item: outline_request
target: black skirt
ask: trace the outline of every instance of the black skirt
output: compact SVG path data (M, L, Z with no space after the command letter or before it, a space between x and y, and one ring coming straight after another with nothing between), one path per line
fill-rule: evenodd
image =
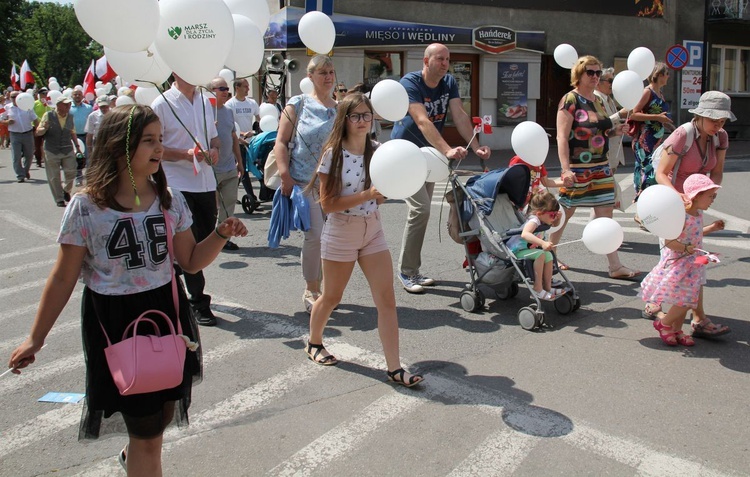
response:
M84 287L82 304L82 324L83 346L86 364L86 395L79 432L79 440L94 439L113 434L126 434L138 438L147 439L159 436L170 422L182 427L188 424L188 410L190 406L192 386L202 381L202 362L201 347L195 352L187 350L182 384L174 388L152 393L124 396L120 394L111 376L104 353L107 342L99 323L103 325L112 343L119 342L127 326L146 310L158 309L171 317L175 316L171 282L159 288L131 295L103 295ZM182 285L178 279L178 291L182 332L194 342L200 342L198 330ZM161 334L169 333L167 323L160 323Z

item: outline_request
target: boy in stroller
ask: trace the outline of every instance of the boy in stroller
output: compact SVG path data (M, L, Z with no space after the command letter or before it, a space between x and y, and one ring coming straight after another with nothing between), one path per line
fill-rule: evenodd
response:
M244 213L251 214L260 207L261 203L272 200L275 190L269 188L265 185L263 171L268 155L274 147L277 134L277 131L270 131L255 135L250 141L247 147L247 153L243 158L245 172L241 178L241 182L246 193L242 198L241 203ZM257 200L255 200L251 183L250 172L260 181L260 187Z

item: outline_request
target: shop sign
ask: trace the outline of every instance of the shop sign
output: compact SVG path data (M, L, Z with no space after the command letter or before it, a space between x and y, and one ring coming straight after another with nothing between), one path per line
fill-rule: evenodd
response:
M473 46L488 53L497 54L512 50L516 48L516 32L508 28L500 26L483 26L473 29Z

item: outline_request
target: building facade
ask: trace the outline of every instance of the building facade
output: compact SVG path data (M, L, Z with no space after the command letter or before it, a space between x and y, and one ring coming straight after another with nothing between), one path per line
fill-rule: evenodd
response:
M552 133L559 99L571 89L569 71L558 66L552 56L556 46L564 42L572 45L580 55L591 54L618 71L625 69L629 53L638 46L648 47L663 62L669 48L677 44L691 47L693 71L674 72L665 90L676 124L690 119L687 110L700 94L700 82L685 90L686 81L695 82L695 66L701 58L705 26L718 25L711 35L710 84L715 90L717 84L741 88L725 90L733 97L733 108L740 120L731 126L734 137L750 137L747 124L742 122L746 106L748 49L728 41L733 38L750 41L748 35L722 33L729 24L748 29L741 15L727 16L728 8L721 9L721 18L705 16L707 2L737 3L735 13L747 0L541 0L379 0L340 0L334 3L332 16L338 36L332 54L339 81L349 86L362 82L371 85L384 78L399 79L404 73L421 69L424 48L435 41L446 44L451 50L452 74L457 78L466 111L472 116L492 115L493 134L481 137L482 143L496 149L510 147L510 135L515 124L525 120L536 121ZM266 49L299 61L302 67L287 76L286 95L298 94L309 56L297 33L297 23L305 11L305 0L291 0L275 13L266 36ZM453 128L447 126L445 134L451 143L458 143L459 136Z

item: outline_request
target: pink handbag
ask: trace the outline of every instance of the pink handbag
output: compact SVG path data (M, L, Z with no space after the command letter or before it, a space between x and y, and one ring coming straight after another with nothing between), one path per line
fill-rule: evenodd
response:
M160 310L147 310L125 328L121 341L113 345L100 321L108 345L104 351L113 380L122 396L155 392L176 387L183 381L184 363L189 340L183 335L180 320L176 278L172 269L172 290L174 305L177 315L177 327L176 331L171 319ZM163 211L166 224L167 242L171 265L174 260L172 238L172 230L167 213ZM161 336L156 322L146 316L151 315L160 317L168 323L170 331L167 335ZM152 324L155 335L137 335L137 328L142 323Z

